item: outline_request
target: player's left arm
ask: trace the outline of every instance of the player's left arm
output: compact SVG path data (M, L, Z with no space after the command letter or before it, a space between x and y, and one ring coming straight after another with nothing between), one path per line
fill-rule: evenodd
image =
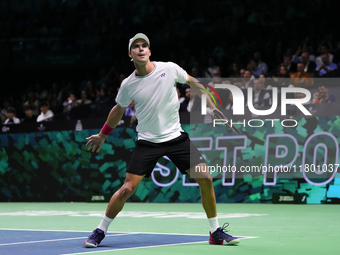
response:
M217 110L217 108L212 100L208 94L204 91L205 89L205 87L195 78L189 75L188 76L188 80L187 85L189 85L191 89L193 89L196 93L197 95L201 97L203 95L201 94L206 94L207 101L207 105L212 111Z

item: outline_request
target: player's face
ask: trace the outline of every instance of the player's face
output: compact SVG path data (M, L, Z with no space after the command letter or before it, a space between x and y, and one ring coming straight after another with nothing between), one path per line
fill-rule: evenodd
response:
M146 41L142 39L136 39L131 46L131 51L130 49L129 56L136 62L146 62L148 61L150 56L151 56L151 52L148 45Z

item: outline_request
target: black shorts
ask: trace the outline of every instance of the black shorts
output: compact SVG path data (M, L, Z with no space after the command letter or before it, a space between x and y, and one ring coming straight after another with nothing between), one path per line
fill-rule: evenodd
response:
M187 132L182 132L182 134L178 137L169 141L161 143L153 143L148 141L142 140L137 140L136 145L126 171L128 173L147 177L151 177L150 176L156 164L161 157L166 156L172 161L182 174L186 174L187 170L201 163L206 163L205 159L203 158L201 154L189 138Z

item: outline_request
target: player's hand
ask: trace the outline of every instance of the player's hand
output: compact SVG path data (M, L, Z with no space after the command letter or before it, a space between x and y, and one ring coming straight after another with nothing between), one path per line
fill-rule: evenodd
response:
M86 146L90 147L88 149L88 151L96 152L95 151L98 153L100 151L101 147L104 142L106 138L106 135L99 133L100 134L93 135L85 139L89 140L88 141L86 145Z
M223 114L219 109L215 108L214 110L213 108L211 113L214 118L215 119L219 119L219 116L222 116Z
M211 109L210 107L207 107L207 113L211 115L214 119L219 119L219 115L218 117L217 113L218 112L219 113L220 116L224 114L220 111L220 110L215 107L213 108L215 109ZM216 112L214 112L215 110L218 111Z

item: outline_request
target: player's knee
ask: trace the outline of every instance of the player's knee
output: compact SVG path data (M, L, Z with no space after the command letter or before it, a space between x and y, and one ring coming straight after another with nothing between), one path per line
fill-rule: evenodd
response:
M213 181L212 176L210 175L208 176L206 176L202 178L199 178L196 180L199 185L207 186L208 185L212 185Z
M120 199L125 200L132 196L134 193L136 189L137 188L135 188L131 185L125 183L121 188L119 193Z

